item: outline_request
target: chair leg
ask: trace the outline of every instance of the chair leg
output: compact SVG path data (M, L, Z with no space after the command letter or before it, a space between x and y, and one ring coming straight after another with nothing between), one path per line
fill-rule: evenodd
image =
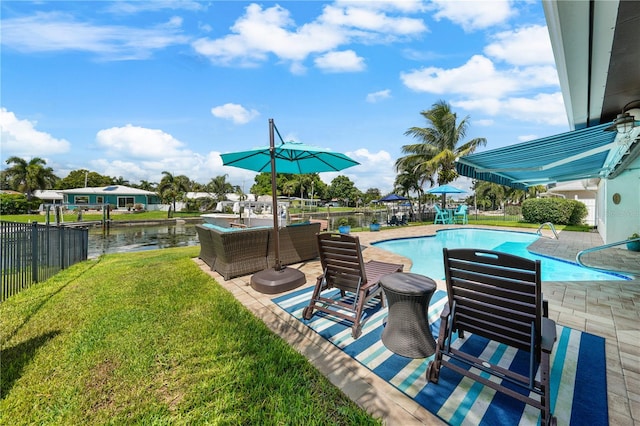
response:
M549 354L542 351L540 363L540 378L542 394L541 398L543 407L541 411L541 424L554 426L558 423L556 417L552 416L550 409L551 406L549 384L549 371L550 365Z
M435 355L433 360L429 362L426 373L426 379L431 382L437 384L439 379L439 374L441 366L445 342L449 333L448 328L448 320L441 318L438 338L436 342L436 350Z
M317 280L309 305L303 309L303 318L306 320L310 320L314 313L315 305L317 299L319 295L322 290L322 276L317 278Z
M362 313L364 306L364 301L366 296L366 292L360 289L355 296L357 296L355 317L353 321L352 332L352 336L355 340L361 335L362 329L360 322L361 320Z

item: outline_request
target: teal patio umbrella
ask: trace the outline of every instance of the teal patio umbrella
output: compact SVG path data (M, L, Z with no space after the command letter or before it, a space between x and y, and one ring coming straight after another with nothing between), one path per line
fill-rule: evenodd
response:
M343 154L326 149L295 142L284 142L276 128L273 119L269 119L269 146L257 148L252 150L222 154L223 165L259 172L271 172L273 215L273 236L275 244L275 267L254 274L250 280L253 288L264 293L276 293L289 290L305 283L306 279L300 270L283 267L280 262L280 251L277 209L277 196L276 173L302 174L338 171L360 164ZM276 146L273 132L277 132L281 143Z
M425 192L433 194L442 194L442 208L445 209L446 207L446 194L464 193L468 192L451 185L445 184L430 189Z

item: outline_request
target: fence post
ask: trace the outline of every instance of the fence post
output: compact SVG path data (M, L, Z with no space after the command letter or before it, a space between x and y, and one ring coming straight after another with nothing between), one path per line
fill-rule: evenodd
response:
M65 258L68 256L65 256L65 227L63 226L59 226L59 230L60 258L60 269L65 269Z
M31 235L31 258L32 278L32 282L37 283L38 281L38 237L38 233L37 222L32 222Z

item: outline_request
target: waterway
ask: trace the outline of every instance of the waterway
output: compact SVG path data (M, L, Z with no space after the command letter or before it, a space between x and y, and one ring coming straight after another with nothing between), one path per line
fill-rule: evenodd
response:
M100 227L94 227L89 229L88 258L95 258L103 254L124 252L128 252L197 245L199 244L194 223L178 223L167 224L116 226L104 230Z

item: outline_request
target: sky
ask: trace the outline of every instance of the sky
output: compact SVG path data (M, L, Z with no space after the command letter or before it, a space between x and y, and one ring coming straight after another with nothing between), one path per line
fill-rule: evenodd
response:
M464 141L483 136L488 144L477 152L570 131L540 0L468 1L443 0L349 1L107 1L4 1L0 2L0 120L2 169L8 157L43 158L61 179L73 170L85 169L137 183L143 180L158 183L164 170L205 184L218 175L228 175L227 180L248 192L256 173L222 165L220 154L269 145L269 118L273 120L282 138L343 152L361 164L337 173L321 173L321 179L328 184L338 175L347 175L362 192L375 187L385 194L393 190L396 160L403 155L401 146L417 142L404 134L410 127L427 127L427 121L419 114L444 99L460 119L467 117L470 125ZM471 182L463 177L453 184L467 189Z

